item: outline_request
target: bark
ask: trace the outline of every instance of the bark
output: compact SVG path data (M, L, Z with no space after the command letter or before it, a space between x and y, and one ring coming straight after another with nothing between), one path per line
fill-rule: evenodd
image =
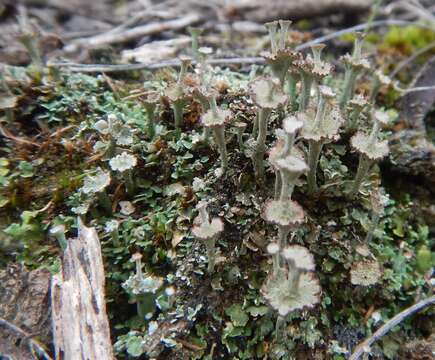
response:
M100 243L94 228L86 228L79 218L79 229L78 238L69 240L63 259L60 272L53 277L51 286L53 329L53 334L56 358L67 360L109 360L114 359L112 349L109 326L104 295L104 286L105 280Z

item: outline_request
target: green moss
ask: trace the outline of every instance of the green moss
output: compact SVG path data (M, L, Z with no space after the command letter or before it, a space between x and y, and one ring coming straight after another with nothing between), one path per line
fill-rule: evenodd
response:
M415 26L400 27L391 27L385 35L381 48L387 49L391 48L395 48L400 51L407 55L409 55L414 51L422 48L426 46L435 41L435 32L428 29Z

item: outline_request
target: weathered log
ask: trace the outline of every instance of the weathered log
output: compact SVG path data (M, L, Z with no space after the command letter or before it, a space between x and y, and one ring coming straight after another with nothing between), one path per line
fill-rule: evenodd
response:
M86 227L79 218L78 223L78 238L70 240L64 254L60 272L53 277L51 287L52 306L53 336L56 358L66 360L105 360L114 359L113 355L104 294L104 288L105 278L100 243L95 229Z
M238 0L230 2L228 6L231 10L231 12L241 16L243 19L260 22L268 21L287 18L292 20L296 20L304 18L312 18L318 16L341 13L361 13L369 10L372 3L371 0L280 0L269 1L257 0Z

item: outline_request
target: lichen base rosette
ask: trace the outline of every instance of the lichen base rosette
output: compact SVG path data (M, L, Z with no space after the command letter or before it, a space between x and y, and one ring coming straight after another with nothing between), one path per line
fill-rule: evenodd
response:
M298 291L291 292L291 287L286 270L282 269L276 275L270 276L264 285L261 290L262 294L272 307L278 312L280 316L284 316L293 311L312 307L320 301L321 288L318 280L314 273L310 272L305 272L300 275Z

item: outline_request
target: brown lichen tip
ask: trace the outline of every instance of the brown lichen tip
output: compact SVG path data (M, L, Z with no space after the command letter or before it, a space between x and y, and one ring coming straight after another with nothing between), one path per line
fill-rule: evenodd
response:
M387 156L389 152L388 141L376 141L372 146L370 143L370 136L361 132L357 132L351 139L351 145L356 151L365 155L372 160L379 160Z
M339 137L338 133L341 126L344 122L344 119L338 107L337 108L335 105L327 109L323 120L320 126L315 126L315 112L313 108L307 109L306 111L297 113L297 118L305 124L301 132L301 136L306 140L311 140L318 141L325 140L334 141Z
M309 271L315 271L315 264L314 257L310 251L306 248L300 245L290 245L283 249L282 256L287 260L293 262L296 267L300 270Z
M282 226L291 226L303 223L305 214L301 206L297 203L293 201L289 200L269 200L265 205L262 214L263 219L271 223Z
M370 286L378 283L379 279L381 278L382 274L379 264L377 260L368 260L366 261L362 261L354 263L350 271L351 281L352 285Z
M212 110L214 109L209 109L206 113L201 116L201 124L205 127L213 128L214 127L224 126L227 121L231 118L232 113L230 110L226 109L216 109L216 111Z
M278 273L272 276L269 276L266 282L262 287L261 292L272 308L274 308L281 316L285 316L292 311L315 307L313 306L320 302L321 289L318 278L311 272L305 272L300 275L298 288L294 291L291 290L291 286L288 280L286 270L281 269Z
M197 238L201 240L210 240L214 238L223 231L224 226L223 222L220 218L216 217L212 218L210 222L202 222L198 225L194 225L192 229L192 234Z
M266 109L272 109L276 108L285 104L287 100L287 96L286 96L278 82L273 79L267 78L260 78L255 80L250 84L249 89L250 94L254 102L258 107Z

